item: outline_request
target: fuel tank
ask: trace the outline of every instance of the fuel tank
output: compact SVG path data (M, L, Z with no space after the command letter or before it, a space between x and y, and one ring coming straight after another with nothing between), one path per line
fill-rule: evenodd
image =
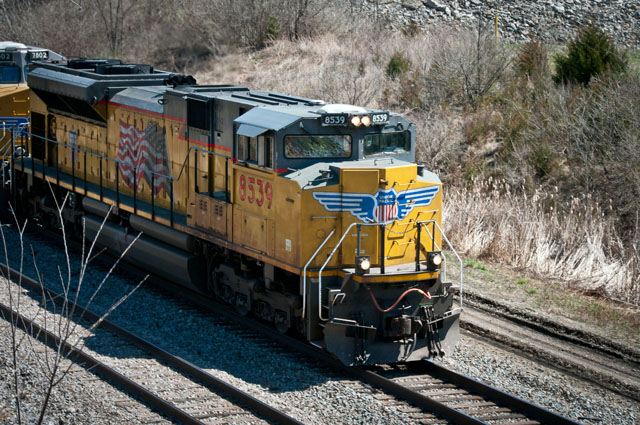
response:
M207 282L206 262L203 257L187 252L143 234L131 247L125 255L125 260L153 273L158 274L171 281L203 293L206 288ZM128 234L125 229L107 221L101 231L102 218L87 214L84 218L85 231L87 239L94 240L99 235L97 242L100 246L105 246L112 253L119 255L133 242L138 232Z

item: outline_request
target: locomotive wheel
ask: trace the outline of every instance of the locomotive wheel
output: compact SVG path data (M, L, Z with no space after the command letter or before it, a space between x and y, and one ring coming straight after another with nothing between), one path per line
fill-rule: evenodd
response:
M262 301L255 302L253 310L256 315L264 320L269 321L273 321L273 310L269 303Z
M249 311L250 311L249 307L249 303L247 298L245 294L236 293L235 302L234 301L234 306L236 310L240 315L244 316L248 315Z
M283 334L287 333L290 327L290 321L289 321L286 313L277 309L274 315L274 325L277 331Z
M44 214L44 224L47 229L50 229L55 230L60 229L62 224L61 223L59 218L60 217L55 214L50 212Z
M220 299L226 303L230 305L234 305L235 301L235 295L233 291L228 285L220 284L217 291L216 292L216 296Z

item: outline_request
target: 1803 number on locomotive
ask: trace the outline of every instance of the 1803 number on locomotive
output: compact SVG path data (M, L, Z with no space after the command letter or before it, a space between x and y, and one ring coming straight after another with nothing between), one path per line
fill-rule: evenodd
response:
M240 175L238 193L240 200L248 202L252 204L256 204L261 207L265 204L267 209L271 209L273 194L272 183L252 176Z

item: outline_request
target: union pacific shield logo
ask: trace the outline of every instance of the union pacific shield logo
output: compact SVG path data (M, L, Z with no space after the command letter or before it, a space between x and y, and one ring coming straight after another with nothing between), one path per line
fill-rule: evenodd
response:
M371 222L384 223L404 218L416 207L429 206L439 190L440 186L430 186L421 188L404 190L398 193L395 189L379 189L376 194L349 193L337 192L314 192L313 197L324 206L327 211L334 212L349 212L363 222Z
M25 117L0 117L0 132L1 130L4 136L4 132L14 131L16 137L23 135L29 123L29 119Z

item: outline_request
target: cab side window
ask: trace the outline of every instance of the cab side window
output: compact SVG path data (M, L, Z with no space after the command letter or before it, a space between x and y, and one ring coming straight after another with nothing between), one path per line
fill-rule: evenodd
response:
M238 135L237 157L238 161L244 161L252 163L265 168L273 168L273 158L274 146L273 138L269 136L248 137L242 135Z
M237 155L237 159L240 161L246 161L248 157L248 148L249 138L245 136L239 135L238 136Z
M258 139L254 137L250 138L249 139L249 143L248 156L247 161L250 162L258 164Z
M263 165L268 168L273 168L273 137L264 137L263 150Z

